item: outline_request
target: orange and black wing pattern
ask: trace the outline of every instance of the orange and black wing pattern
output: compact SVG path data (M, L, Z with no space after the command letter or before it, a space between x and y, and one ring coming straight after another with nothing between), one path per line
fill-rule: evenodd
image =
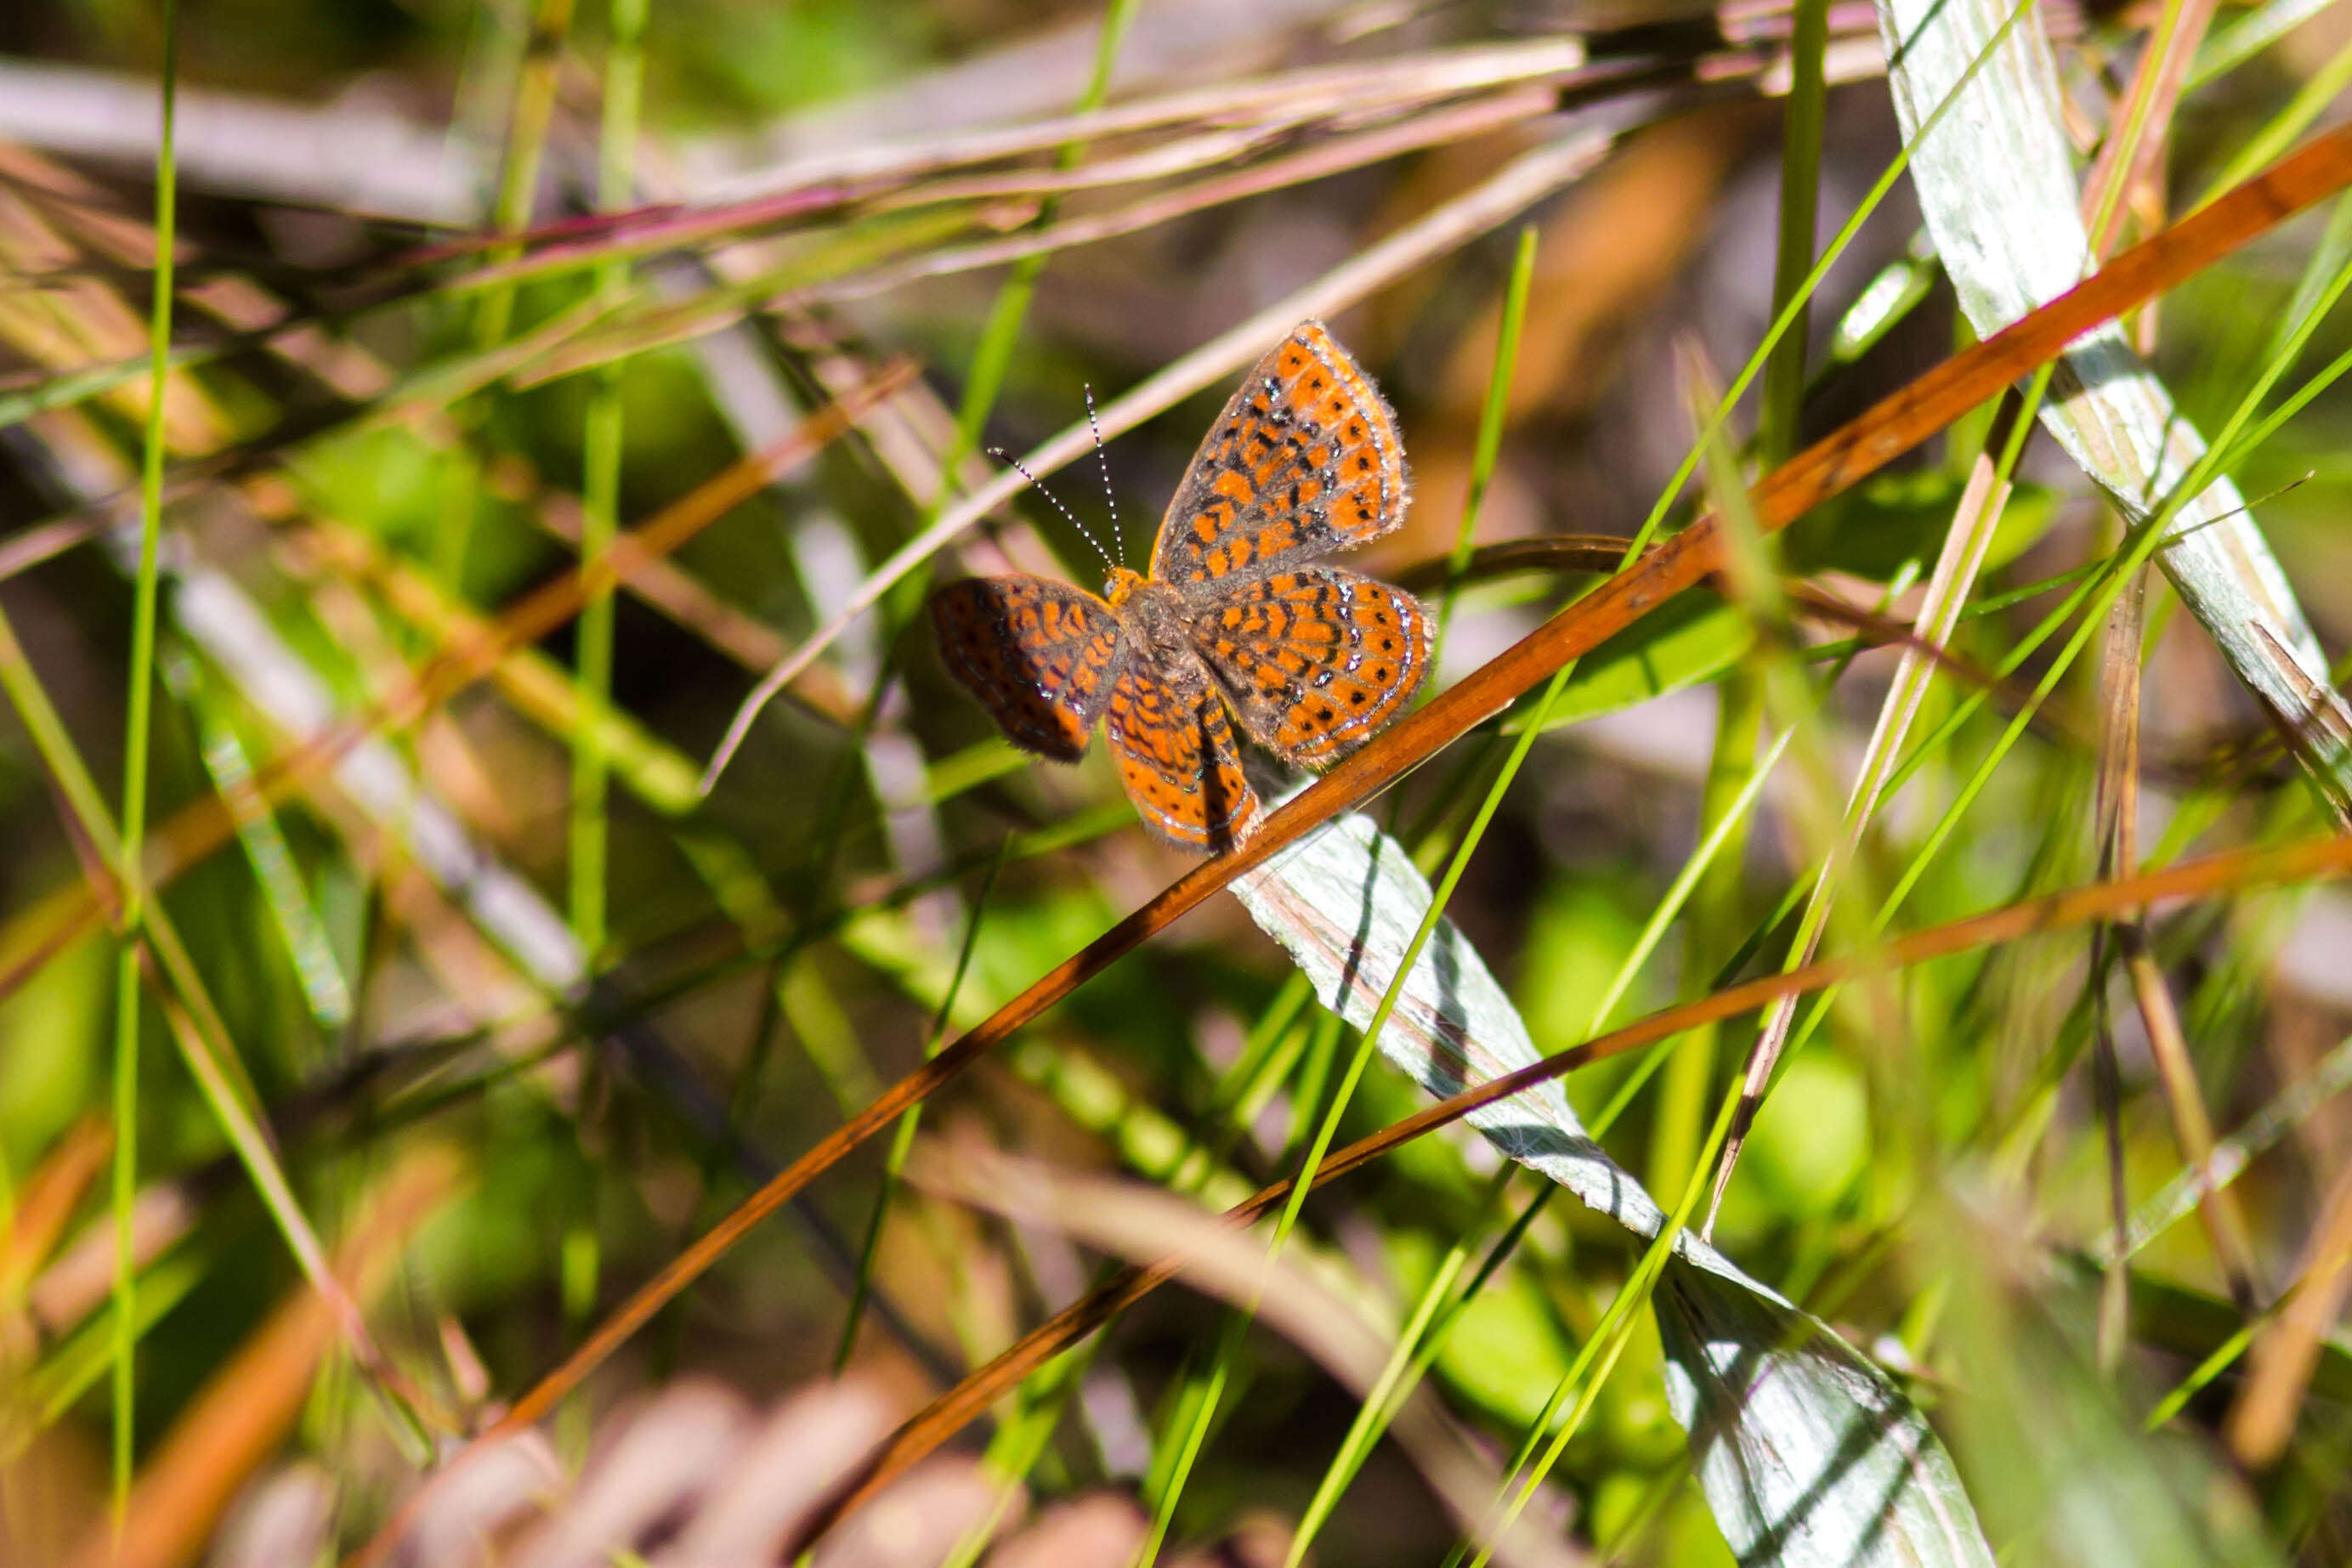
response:
M1169 669L1140 659L1127 662L1113 685L1105 728L1122 784L1149 829L1181 848L1219 853L1237 843L1255 826L1262 807L1244 774L1225 706L1205 672L1189 658Z
M949 670L992 714L1009 741L1017 747L1058 760L1074 761L1085 754L1093 727L1108 702L1123 656L1121 623L1109 604L1070 585L1025 575L959 580L937 591L929 605L941 657Z
M1203 440L1162 521L1150 575L1190 592L1218 580L1279 570L1381 537L1400 524L1405 509L1406 479L1401 438L1393 414L1370 382L1318 321L1303 322L1252 371Z
M1192 646L1223 689L1252 740L1294 765L1316 769L1327 766L1374 735L1406 707L1426 673L1430 639L1428 617L1412 595L1353 573L1331 567L1310 567L1240 582L1202 602L1192 627Z

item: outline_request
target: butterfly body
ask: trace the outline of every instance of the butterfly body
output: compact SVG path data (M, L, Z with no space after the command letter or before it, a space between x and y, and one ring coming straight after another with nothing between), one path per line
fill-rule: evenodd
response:
M1318 322L1297 328L1244 381L1202 444L1162 522L1149 577L1114 565L1100 598L1069 585L1026 575L966 580L947 585L931 600L932 621L948 668L991 710L1013 744L1062 761L1082 757L1095 722L1102 721L1124 786L1152 831L1183 847L1219 852L1246 837L1264 810L1241 768L1234 721L1260 747L1301 768L1328 766L1401 712L1426 672L1429 622L1412 596L1316 559L1382 535L1401 523L1406 498L1402 453L1392 413Z

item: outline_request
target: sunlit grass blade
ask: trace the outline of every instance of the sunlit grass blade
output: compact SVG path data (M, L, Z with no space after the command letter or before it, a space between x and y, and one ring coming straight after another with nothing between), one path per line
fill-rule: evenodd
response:
M1431 670L1442 669L1444 648L1456 604L1460 577L1468 565L1483 502L1499 456L1520 339L1525 324L1528 296L1533 278L1538 230L1531 224L1521 230L1502 302L1495 360L1475 439L1468 485L1455 541L1448 561L1449 572L1428 662Z
M856 1284L847 1307L834 1359L836 1375L846 1365L856 1343L889 1207L919 1126L920 1106L910 1107L894 1131L856 1265ZM948 1030L958 997L969 970L990 899L1012 843L1010 836L1003 841L976 895L952 973L925 1044L927 1055L936 1053Z
M119 1526L129 1505L135 1438L136 1264L133 1212L138 1183L142 977L138 953L146 920L145 850L165 441L164 422L173 301L176 236L175 126L178 37L178 0L165 0L162 71L162 122L157 158L149 394L141 472L140 538L127 685L121 850L116 861L119 939L114 1084L115 1156L110 1197L116 1235L115 1364L112 1384L112 1507Z

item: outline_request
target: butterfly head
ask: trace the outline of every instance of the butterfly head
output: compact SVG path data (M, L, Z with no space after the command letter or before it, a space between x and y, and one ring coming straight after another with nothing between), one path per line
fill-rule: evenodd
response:
M1104 597L1114 607L1123 606L1148 580L1140 574L1124 567L1113 565L1106 580Z

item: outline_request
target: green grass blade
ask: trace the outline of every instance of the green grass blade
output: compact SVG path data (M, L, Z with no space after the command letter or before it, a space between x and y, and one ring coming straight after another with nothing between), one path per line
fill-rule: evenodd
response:
M593 587L583 601L576 626L577 680L588 712L601 712L611 706L615 627L614 587L594 572L617 538L620 480L625 442L622 378L626 361L615 361L596 371L584 418L580 562ZM573 730L569 830L570 915L586 963L593 974L607 944L608 767L601 725L585 722ZM611 0L597 200L607 210L633 201L643 68L641 44L648 0ZM597 267L595 293L616 303L628 290L629 263L616 258Z
M1795 451L1807 374L1808 310L1827 94L1825 59L1828 38L1828 0L1795 0L1791 46L1792 80L1785 104L1779 222L1772 298L1775 324L1785 315L1789 322L1767 359L1758 438L1758 453L1766 466L1778 465Z
M1522 226L1503 303L1495 360L1476 433L1468 486L1457 536L1448 560L1448 575L1428 664L1431 670L1439 669L1450 623L1456 606L1461 578L1471 559L1475 531L1498 456L1532 277L1538 235L1534 224Z
M1517 1167L1507 1164L1497 1168L1478 1203L1476 1218L1447 1250L1417 1299L1386 1364L1359 1406L1358 1411L1294 1531L1284 1568L1297 1568L1403 1398L1418 1382L1444 1342L1444 1335L1492 1270L1482 1270L1450 1304L1447 1300L1456 1278L1468 1261L1474 1239L1484 1228L1487 1216L1499 1202ZM1515 1241L1552 1187L1532 1200L1506 1239ZM1492 1255L1498 1259L1504 1249L1498 1245Z
M890 1206L919 1124L920 1105L916 1105L901 1117L894 1132L857 1260L855 1282L833 1362L836 1375L847 1366L871 1288L871 1276ZM969 972L990 898L1013 843L1010 834L1002 841L995 859L991 862L974 904L946 991L936 1012L926 1045L926 1056L936 1054L953 1019L956 1001Z
M127 1506L133 1465L135 1427L136 1262L133 1210L137 1194L141 973L138 949L145 920L144 855L165 446L164 422L174 289L176 195L176 71L178 53L178 0L165 0L162 70L162 128L156 164L155 246L150 329L150 393L141 468L141 531L128 683L121 852L117 866L121 901L113 1113L116 1131L110 1196L116 1241L114 1298L116 1358L112 1381L112 1503L119 1522Z

